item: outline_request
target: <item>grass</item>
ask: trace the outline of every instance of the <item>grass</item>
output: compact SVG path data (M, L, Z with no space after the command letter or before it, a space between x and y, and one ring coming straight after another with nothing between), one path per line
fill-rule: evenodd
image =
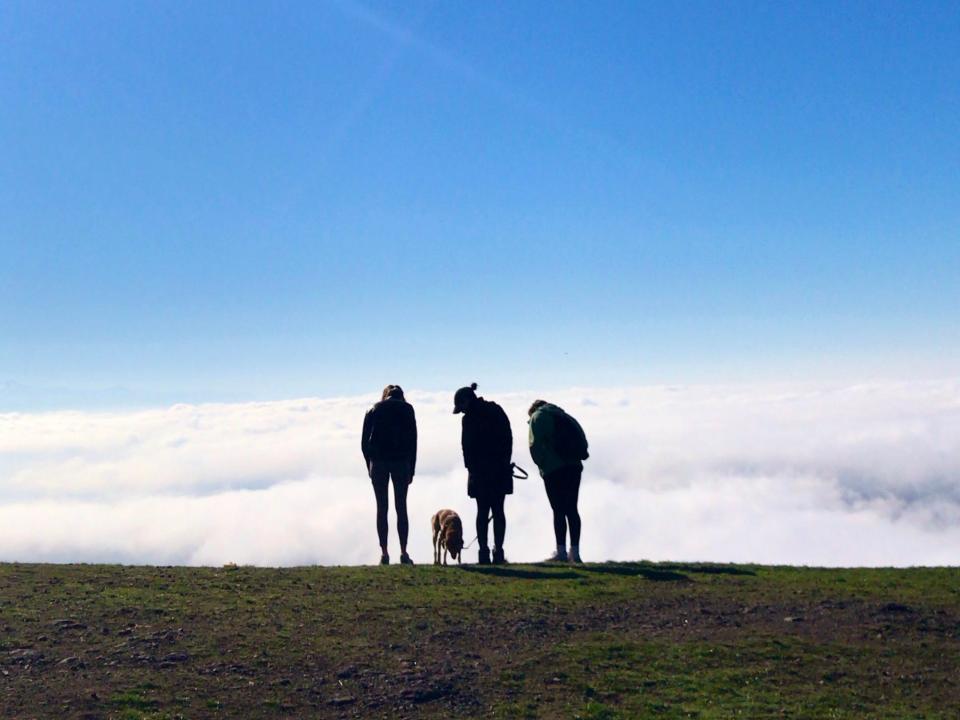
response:
M22 565L0 564L0 668L3 672L0 717L184 719L215 717L274 718L288 717L757 718L957 718L960 714L960 569L823 569L666 563L611 563L574 566L303 568L280 569Z

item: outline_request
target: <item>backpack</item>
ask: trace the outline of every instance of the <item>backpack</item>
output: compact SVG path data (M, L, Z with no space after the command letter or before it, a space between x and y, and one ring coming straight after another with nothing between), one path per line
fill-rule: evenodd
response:
M565 460L574 461L581 461L589 458L588 445L584 432L578 422L564 411L558 408L558 412L552 413L555 425L555 450L559 456Z

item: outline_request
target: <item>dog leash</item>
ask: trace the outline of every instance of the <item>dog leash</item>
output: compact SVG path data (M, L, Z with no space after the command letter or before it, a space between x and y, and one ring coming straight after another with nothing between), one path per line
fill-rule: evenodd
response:
M528 479L529 475L527 471L515 463L511 463L511 473L513 478L523 480ZM464 550L469 549L478 538L476 535L470 543L464 546ZM493 518L492 512L487 519L486 523L488 526Z
M469 549L478 538L478 536L475 536L471 541L469 544L465 545L463 549ZM486 523L488 526L491 521L493 517L492 512L488 518L487 518Z

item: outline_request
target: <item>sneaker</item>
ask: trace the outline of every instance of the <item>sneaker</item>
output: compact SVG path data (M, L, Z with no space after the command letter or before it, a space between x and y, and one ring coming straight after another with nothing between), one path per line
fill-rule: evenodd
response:
M407 553L403 553L400 558L400 563L404 565L414 565L413 561Z
M499 565L502 564L506 564L507 562L505 558L503 549L495 549L493 553L493 564Z
M478 564L485 565L490 564L490 553L488 548L480 548L478 554Z
M390 563L390 559L388 554L383 554L381 555L380 564L383 565L389 565Z
M577 564L582 564L583 562L578 551L571 548L569 552L569 562Z
M558 549L549 557L544 562L561 562L565 563L569 561L568 555L566 551Z

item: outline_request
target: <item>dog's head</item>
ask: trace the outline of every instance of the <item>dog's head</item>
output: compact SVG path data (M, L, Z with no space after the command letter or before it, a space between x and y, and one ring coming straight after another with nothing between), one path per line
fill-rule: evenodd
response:
M458 559L464 545L462 535L460 532L456 532L448 531L446 538L446 546L451 555L454 559Z
M445 528L444 537L445 546L455 559L459 557L464 545L462 526L459 517L455 516L449 518Z

